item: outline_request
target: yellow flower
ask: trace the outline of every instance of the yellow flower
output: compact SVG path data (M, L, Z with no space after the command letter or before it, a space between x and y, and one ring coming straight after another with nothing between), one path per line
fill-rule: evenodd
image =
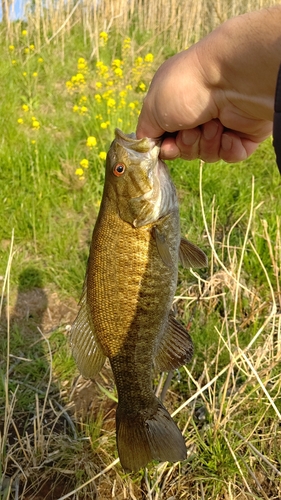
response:
M103 32L100 32L99 36L100 40L104 46L107 43L108 39L108 35L105 31L101 31Z
M32 120L32 126L34 129L38 129L40 128L40 124L38 120L32 118L33 122Z
M39 63L43 63L44 61L45 60L41 57L39 57L38 60Z
M32 76L35 78L39 75L38 74L37 72L33 72Z
M126 100L123 98L122 97L119 103L118 108L121 109L125 107L126 105Z
M9 49L11 52L15 50L15 49L14 45L9 45Z
M24 53L27 54L29 53L29 47L27 47L24 49Z
M145 59L144 57L145 62L152 63L154 59L154 57L152 53L148 53L147 55L146 53Z
M101 151L98 156L99 156L99 157L101 160L105 160L107 155L108 154L104 151Z
M103 119L102 115L100 114L98 114L94 117L97 119L102 121Z
M108 107L110 108L114 108L116 104L116 103L115 99L111 98L109 98L107 102Z
M18 118L17 123L19 124L23 124L24 122L22 118Z
M23 72L22 74L25 78L27 76L27 72Z
M32 52L35 48L35 45L34 44L30 44L30 46L29 47Z
M34 144L32 145L36 144L36 140L31 140L31 144Z
M80 86L85 85L85 78L83 74L81 73L77 73L76 75L72 76L71 81L73 84L79 87Z
M131 39L128 37L124 39L122 47L124 51L125 50L126 51L130 49L131 45Z
M141 57L137 57L135 60L135 65L138 66L142 65L143 61L143 58Z
M95 87L96 85L97 90L99 88L102 88L102 83L100 82L96 82Z
M113 86L114 82L112 80L108 80L106 84L108 86Z
M86 97L88 96L82 95L79 102L81 103L86 102L87 102L88 98Z
M77 68L80 71L87 71L88 68L87 61L83 58L82 57L78 59Z
M75 171L75 175L79 176L79 177L83 176L84 172L82 168L77 168Z
M74 105L72 109L74 113L75 112L78 112L79 111L79 107L76 105Z
M86 114L88 112L88 108L86 106L82 106L80 109L80 114Z
M24 29L24 31L23 29L21 33L22 35L23 36L27 36L27 32L28 33L26 29Z
M81 81L84 82L85 78L83 74L81 73L77 73L76 77L77 79L77 81Z
M92 148L96 146L97 145L97 141L95 137L93 136L89 136L86 143L87 147Z
M95 100L99 103L101 102L101 95L99 94L95 94L94 96Z
M144 92L146 91L146 86L144 82L140 82L138 86L139 89Z
M104 122L103 121L100 125L102 129L106 129L110 124L110 122L108 121Z
M12 65L14 65L18 62L14 59L10 62L12 62Z
M130 91L130 90L134 90L133 89L131 84L127 84L129 85L126 85L126 89Z
M114 59L112 62L112 67L115 68L119 68L123 65L123 61L122 61L119 59Z
M84 158L84 160L83 158L80 162L80 166L83 168L88 168L89 166L89 162L88 160Z
M99 61L96 63L96 67L98 71L98 75L101 76L102 76L106 79L107 79L109 75L108 70L108 68L103 62Z
M29 109L28 105L24 104L22 106L22 110L25 112L29 111Z
M121 68L117 67L114 71L114 72L116 75L117 76L121 78L123 77L123 70Z
M66 84L67 89L70 90L73 88L73 83L71 81L67 81Z
M113 93L112 89L110 89L108 90L102 94L103 99L108 100L112 94Z
M136 106L134 102L130 102L128 105L128 107L132 109L132 110L135 109Z

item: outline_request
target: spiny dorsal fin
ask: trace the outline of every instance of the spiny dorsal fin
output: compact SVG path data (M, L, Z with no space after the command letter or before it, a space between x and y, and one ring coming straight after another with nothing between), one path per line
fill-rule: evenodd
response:
M94 378L101 369L104 363L106 358L102 352L96 341L95 336L88 312L86 297L86 284L85 284L82 296L80 302L80 309L71 329L71 339L72 351L78 367L83 377L88 378Z
M156 371L169 371L178 368L191 360L193 353L193 345L191 337L187 331L175 318L172 311L169 314L167 325L164 334L160 341L157 352L155 362Z
M169 247L164 234L163 234L158 230L156 226L154 226L152 230L152 234L156 241L157 248L160 256L165 264L169 267L173 267L174 265L173 259L172 259Z
M208 267L208 259L205 253L201 249L191 242L184 238L181 238L181 241L179 251L179 259L183 267L187 268L190 267L198 268L203 267Z

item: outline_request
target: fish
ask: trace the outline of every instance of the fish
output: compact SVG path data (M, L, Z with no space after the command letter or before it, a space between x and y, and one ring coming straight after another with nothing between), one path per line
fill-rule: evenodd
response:
M187 453L185 441L178 427L163 404L153 391L153 382L156 372L171 371L190 361L193 353L193 344L189 333L175 317L172 306L177 285L179 259L184 267L207 267L207 257L201 249L181 236L178 198L167 165L159 158L160 142L149 138L137 139L134 133L126 134L116 128L115 137L107 153L103 195L93 234L79 311L71 331L72 351L80 372L85 378L94 379L108 358L111 366L118 394L118 403L116 411L116 439L120 462L125 471L137 471L153 460L175 462L185 460Z

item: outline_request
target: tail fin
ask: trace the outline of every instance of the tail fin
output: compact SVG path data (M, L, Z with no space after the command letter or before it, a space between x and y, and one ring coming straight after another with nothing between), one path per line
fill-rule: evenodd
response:
M124 469L128 471L137 471L153 459L163 461L177 462L186 459L186 448L184 439L179 429L161 402L155 398L155 405L153 410L149 409L140 412L133 417L120 407L117 408L116 419L117 445L120 461Z

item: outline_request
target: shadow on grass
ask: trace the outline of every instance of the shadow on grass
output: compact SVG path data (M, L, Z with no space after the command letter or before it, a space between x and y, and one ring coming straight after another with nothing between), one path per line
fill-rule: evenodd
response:
M73 488L73 484L66 475L57 472L55 455L61 453L59 440L71 440L76 434L75 428L61 401L60 390L54 381L52 370L52 350L49 339L50 335L44 332L44 318L48 312L48 297L44 287L44 277L42 272L34 266L29 266L20 273L15 305L10 312L5 302L0 321L0 461L0 498L10 499L15 498L52 500L59 498Z

